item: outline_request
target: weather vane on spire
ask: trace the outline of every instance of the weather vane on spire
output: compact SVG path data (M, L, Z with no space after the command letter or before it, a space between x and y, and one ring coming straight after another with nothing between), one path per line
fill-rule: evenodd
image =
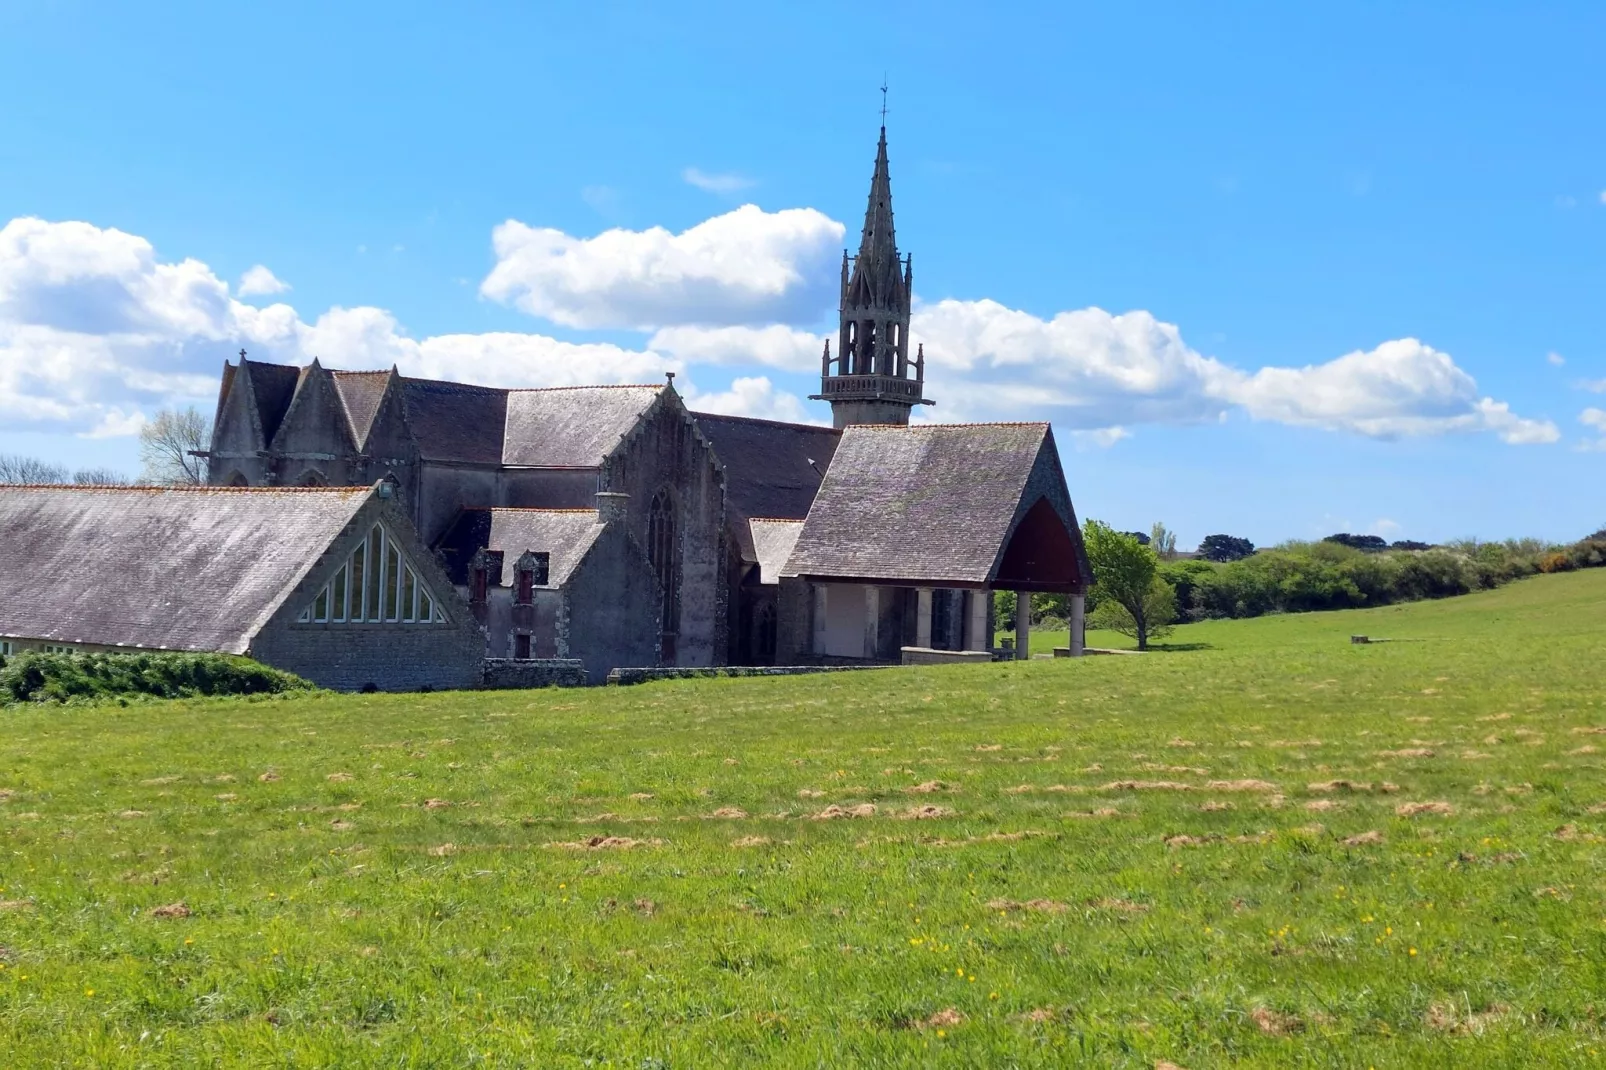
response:
M888 89L885 74L883 78L883 83L880 89L883 95L883 102L881 110L881 125L884 129L886 115L888 110L887 105L887 95Z

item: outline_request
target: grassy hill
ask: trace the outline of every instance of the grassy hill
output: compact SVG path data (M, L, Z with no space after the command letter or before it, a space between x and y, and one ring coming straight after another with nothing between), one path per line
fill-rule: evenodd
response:
M1174 653L761 680L688 681L621 690L187 701L137 708L19 709L0 718L0 1045L13 1065L582 1066L921 1065L1598 1065L1606 1055L1606 569L1530 580L1467 598L1371 610L1196 624L1177 630ZM1351 647L1350 633L1415 641Z

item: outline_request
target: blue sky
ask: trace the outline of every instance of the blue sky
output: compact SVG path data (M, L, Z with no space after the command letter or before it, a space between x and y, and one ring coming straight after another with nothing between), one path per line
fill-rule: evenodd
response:
M933 419L1053 419L1079 511L1131 529L1164 519L1188 542L1221 530L1266 543L1347 529L1434 540L1467 535L1572 538L1606 524L1606 300L1606 80L1597 73L1606 12L1600 5L1352 4L1339 8L1065 5L750 5L279 5L8 3L0 13L0 451L135 469L133 428L159 406L207 401L223 359L243 346L255 355L518 385L651 378L678 369L695 406L819 420L809 366L834 318L834 263L861 223L885 74L898 241L915 258L916 330L933 359Z

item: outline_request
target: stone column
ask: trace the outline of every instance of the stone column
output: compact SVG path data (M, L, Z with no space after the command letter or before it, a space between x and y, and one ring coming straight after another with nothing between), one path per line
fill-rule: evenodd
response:
M966 631L966 649L974 651L984 651L989 649L986 615L988 606L987 592L982 590L973 590L965 593L968 609Z
M863 657L871 659L877 658L879 645L880 588L872 586L864 587L864 593L866 610Z
M1085 597L1081 594L1072 594L1070 601L1071 610L1069 644L1071 656L1076 657L1084 656L1085 648Z
M1020 590L1016 594L1017 603L1016 622L1016 660L1030 660L1031 594Z
M929 649L932 645L932 615L933 593L932 588L917 588L917 599L916 646Z
M827 587L822 584L815 584L813 589L812 651L816 655L823 656L826 651L827 603Z

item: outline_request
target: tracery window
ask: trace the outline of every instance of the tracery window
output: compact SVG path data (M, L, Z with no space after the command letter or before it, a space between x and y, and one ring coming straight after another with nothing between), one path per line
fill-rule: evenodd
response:
M675 661L679 619L680 569L677 527L674 503L669 491L665 489L654 496L649 506L647 539L649 559L656 574L661 601L661 654L666 663Z
M396 623L417 624L448 623L444 612L399 547L382 525L374 524L366 539L355 548L330 581L298 617L298 623L342 623L363 624Z

